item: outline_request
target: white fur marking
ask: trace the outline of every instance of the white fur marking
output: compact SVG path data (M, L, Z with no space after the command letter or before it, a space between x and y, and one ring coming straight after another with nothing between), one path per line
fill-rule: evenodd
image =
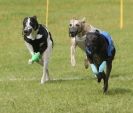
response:
M36 37L36 39L38 39L42 38L42 35L38 34Z
M26 23L25 30L32 29L31 25L30 24L30 18L28 18Z
M34 39L31 33L29 36L27 36L28 39L35 40L35 37Z

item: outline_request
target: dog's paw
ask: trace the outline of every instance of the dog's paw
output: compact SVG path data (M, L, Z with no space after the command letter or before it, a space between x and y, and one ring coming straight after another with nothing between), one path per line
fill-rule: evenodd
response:
M41 80L41 82L39 83L43 84L49 80Z
M75 67L76 64L75 63L71 63L72 67Z
M89 66L89 63L87 59L84 60L84 65L87 70Z
M71 60L71 65L74 67L76 65L76 61L75 60Z
M86 65L85 63L84 67L85 65L85 69L88 69L89 65L88 64Z
M33 63L32 59L29 59L28 62L28 64L33 64Z
M41 84L44 84L46 82L50 80L51 79L47 76L43 77L41 79Z
M41 84L44 84L46 82L43 80L41 80Z

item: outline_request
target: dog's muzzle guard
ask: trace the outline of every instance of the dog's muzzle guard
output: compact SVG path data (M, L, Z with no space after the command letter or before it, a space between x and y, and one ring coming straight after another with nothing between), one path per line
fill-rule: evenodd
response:
M73 27L71 28L69 28L69 33L70 37L75 37L78 33L78 29Z
M31 34L32 30L33 29L24 29L24 31L23 31L26 36L27 34L27 36Z

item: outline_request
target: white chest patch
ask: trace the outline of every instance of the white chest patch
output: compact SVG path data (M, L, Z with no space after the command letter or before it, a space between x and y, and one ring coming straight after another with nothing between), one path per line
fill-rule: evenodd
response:
M84 42L86 38L86 35L85 35L81 37L76 36L76 41L80 42Z
M85 50L85 43L86 35L82 36L84 37L80 37L76 36L75 39L76 42L79 47L83 50Z
M27 36L27 38L33 40L42 38L42 35L38 34L35 38L30 34L31 35Z
M38 34L36 37L36 39L38 39L42 38L42 35Z
M30 18L28 18L26 24L25 29L24 27L25 30L32 29L31 25L30 24Z
M35 40L35 38L32 38L34 37L30 34L31 35L27 36L28 39Z

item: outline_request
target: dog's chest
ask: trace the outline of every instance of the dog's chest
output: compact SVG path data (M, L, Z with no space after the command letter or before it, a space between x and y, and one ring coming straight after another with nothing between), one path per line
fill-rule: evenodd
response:
M35 38L34 39L31 35L27 37L24 37L25 41L29 43L31 45L32 45L34 52L38 52L42 53L46 50L47 46L47 37L45 37L41 34L37 34Z
M27 38L33 40L38 39L40 39L44 36L40 34L35 35L35 36L31 34L28 36L27 37Z
M100 64L101 62L101 60L98 54L94 54L93 56L93 60L95 64Z
M76 36L75 40L77 45L83 50L85 50L85 43L86 35L85 35L81 37Z

